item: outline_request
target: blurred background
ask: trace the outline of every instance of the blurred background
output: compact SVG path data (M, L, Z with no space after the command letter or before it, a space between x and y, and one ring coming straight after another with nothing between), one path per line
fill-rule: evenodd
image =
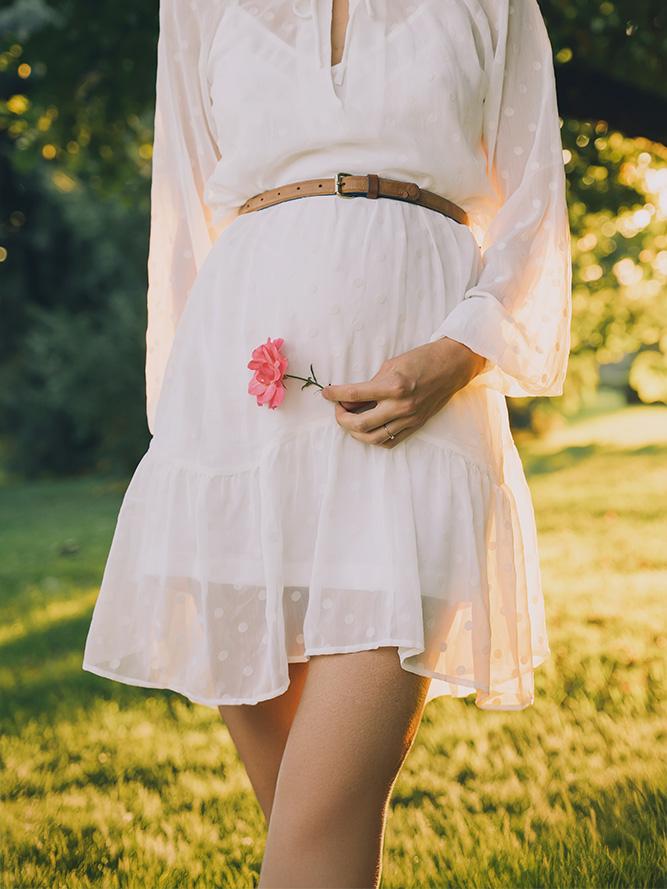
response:
M6 886L255 886L261 858L263 822L218 714L171 693L124 687L81 672L83 644L123 491L148 442L144 395L146 279L158 0L92 4L89 0L0 0L0 679L5 793L3 863ZM665 885L665 593L667 572L667 10L663 0L540 0L554 50L573 243L572 350L565 392L561 398L511 400L511 418L536 505L552 656L537 672L536 706L519 714L480 714L470 701L437 700L430 705L392 801L383 886L659 886Z

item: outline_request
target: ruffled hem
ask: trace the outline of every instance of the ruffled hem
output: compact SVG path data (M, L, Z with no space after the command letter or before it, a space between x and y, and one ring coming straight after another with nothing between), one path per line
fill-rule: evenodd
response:
M494 480L485 468L454 449L415 434L393 450L362 446L330 420L309 425L265 449L259 460L234 473L223 467L187 465L153 442L131 480L122 505L84 655L83 669L130 685L171 689L207 706L256 703L282 694L289 684L287 663L307 660L311 655L396 646L404 669L432 678L427 701L444 694L458 697L477 692L476 706L492 710L524 709L533 702L533 671L548 655L532 510L519 461L512 448L505 449L503 480Z
M392 641L367 646L352 646L334 650L314 651L301 656L288 657L287 663L307 663L311 656L323 654L338 654L372 650L385 646L397 647L398 656L404 669L417 675L427 677L432 680L426 700L426 704L439 696L463 697L477 693L475 704L481 709L500 711L524 710L533 703L533 698L519 700L515 705L508 702L503 705L490 706L488 702L498 695L486 688L462 685L454 678L416 667L406 663L405 656L400 646ZM200 697L188 689L169 685L161 684L126 676L94 666L84 661L82 667L87 672L132 686L172 691L183 695L193 702L213 708L223 705L253 705L282 695L290 685L289 679L276 689L252 698L235 699L225 696L217 701ZM534 660L533 667L539 666L551 654L548 649L546 654Z

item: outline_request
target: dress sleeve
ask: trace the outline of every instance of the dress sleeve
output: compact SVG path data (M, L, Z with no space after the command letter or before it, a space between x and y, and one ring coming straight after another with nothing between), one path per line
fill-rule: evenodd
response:
M174 334L198 270L215 240L216 233L211 224L211 210L203 203L204 186L219 159L213 121L202 62L202 36L204 23L195 3L188 0L161 0L158 49L153 167L151 193L151 220L148 265L148 316L146 336L146 404L148 425L152 434L156 407Z
M487 228L482 245L483 271L475 284L432 336L430 342L445 336L462 343L488 360L478 382L512 396L559 395L562 391L570 346L571 287L570 240L565 193L565 181L551 47L537 0L493 0L487 5L497 34L489 87L485 101L483 135L488 174L500 207Z

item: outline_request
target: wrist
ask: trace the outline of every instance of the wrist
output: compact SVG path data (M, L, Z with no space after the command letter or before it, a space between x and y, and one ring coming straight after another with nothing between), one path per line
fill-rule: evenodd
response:
M434 341L433 345L437 345L449 363L453 362L461 373L468 376L470 381L484 371L487 365L487 359L472 350L464 344L445 336L438 340Z

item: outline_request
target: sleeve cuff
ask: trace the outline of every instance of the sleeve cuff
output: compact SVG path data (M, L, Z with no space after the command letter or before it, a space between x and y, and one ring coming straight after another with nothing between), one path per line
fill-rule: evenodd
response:
M559 377L550 380L537 363L526 371L527 357L527 346L525 336L513 318L492 294L478 292L467 294L463 301L456 306L430 338L429 343L445 337L461 343L486 359L485 367L477 378L480 384L500 391L507 396L516 397L558 395L562 393L562 381Z

